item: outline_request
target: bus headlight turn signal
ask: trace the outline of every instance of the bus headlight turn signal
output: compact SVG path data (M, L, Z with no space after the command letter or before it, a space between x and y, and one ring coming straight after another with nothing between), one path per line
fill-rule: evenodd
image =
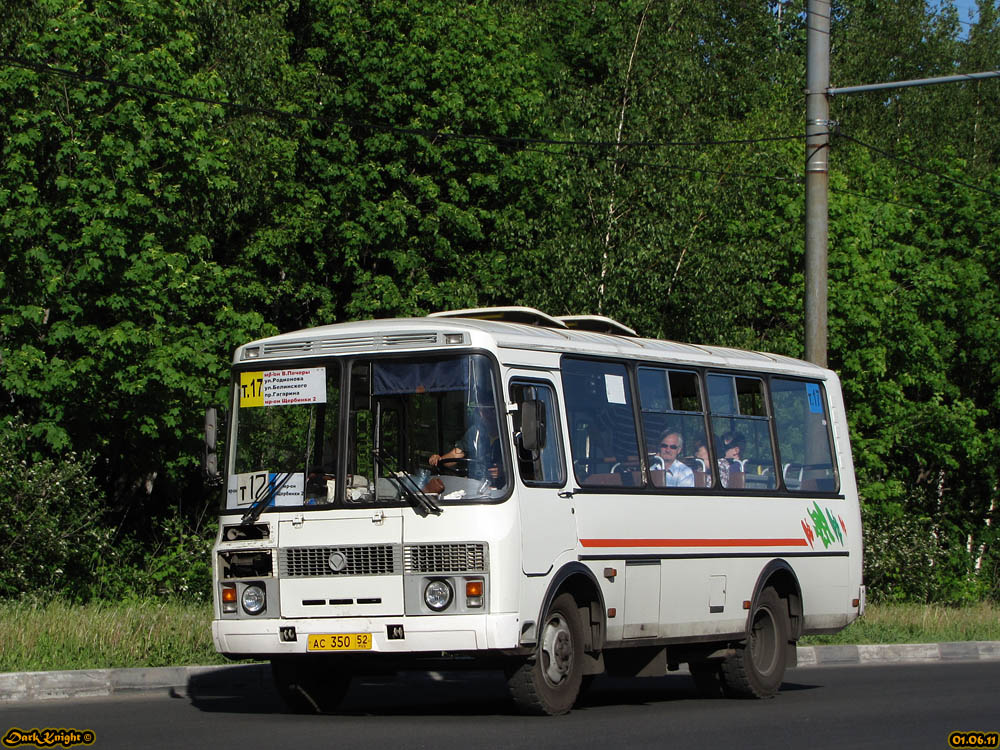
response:
M483 606L484 581L480 579L467 580L465 582L466 604L467 608L479 608Z
M222 612L227 613L235 613L237 610L237 593L235 585L223 585L221 592Z

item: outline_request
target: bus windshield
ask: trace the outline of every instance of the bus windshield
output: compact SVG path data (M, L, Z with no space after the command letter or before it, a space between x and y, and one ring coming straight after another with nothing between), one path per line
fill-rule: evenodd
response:
M238 373L233 467L226 495L226 509L245 511L254 506L275 507L370 507L403 505L416 499L422 504L491 501L505 496L510 474L508 452L503 448L501 411L497 409L495 377L489 360L483 354L419 359L359 359L350 364L345 407L348 411L346 450L341 457L339 431L341 380L339 363ZM339 460L347 460L342 470L338 470Z
M401 481L445 502L497 500L505 494L510 475L509 460L503 447L501 411L497 407L495 378L489 360L481 354L416 360L380 359L355 362L351 369L350 412L348 421L347 482L344 501L348 504L376 504L399 501Z

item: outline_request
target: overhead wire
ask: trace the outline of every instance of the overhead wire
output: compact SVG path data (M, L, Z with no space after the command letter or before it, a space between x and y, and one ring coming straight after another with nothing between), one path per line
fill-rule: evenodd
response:
M638 160L619 155L600 157L601 160L631 167L643 167L668 172L676 172L695 173L783 182L802 182L805 178L801 175L792 175L784 176L767 173L757 173L695 167ZM575 158L580 158L580 154L562 152L553 150L529 147L523 150L556 157Z
M835 136L848 140L884 157L898 162L917 171L966 188L970 189L1000 200L1000 193L952 177L943 173L930 169L910 160L838 130Z
M697 148L744 145L805 140L806 134L789 134L743 138L671 141L646 140L640 141L618 141L524 137L477 133L467 134L398 126L385 123L289 112L268 106L259 106L200 96L161 87L113 80L105 77L8 56L0 56L0 63L29 70L44 75L53 75L156 96L218 106L228 110L278 120L306 121L443 140L516 145L525 150L562 158L581 158L583 149L614 149L618 151L632 149ZM632 159L618 154L599 157L603 160L634 167L641 167L669 172L698 173L758 180L803 182L804 178L801 174L782 175L713 169ZM838 130L827 134L838 136L919 171L997 198L1000 194L934 171ZM830 187L830 191L850 194L870 200L921 210L927 209L865 194ZM566 152L544 147L565 147L572 150Z
M911 210L920 212L925 215L945 215L949 207L941 201L937 201L932 205L921 206L902 202L883 197L844 188L829 186L828 190L832 193L848 195L872 202L902 207ZM1000 228L1000 224L986 219L984 223L996 228Z
M0 63L29 70L44 75L54 75L103 85L113 88L122 88L153 95L217 106L247 114L263 116L279 120L292 120L345 126L361 129L446 140L514 145L544 145L589 148L698 148L733 145L753 145L762 143L800 140L805 137L801 134L787 134L740 138L701 140L663 141L656 140L630 141L564 139L510 136L478 133L452 133L438 130L417 128L346 118L332 118L321 115L300 114L269 107L251 105L189 94L160 87L114 80L104 77L8 56L0 56Z
M857 191L831 186L827 186L830 192L848 195L879 203L898 206L913 210L924 212L928 212L928 207L909 204L894 200Z

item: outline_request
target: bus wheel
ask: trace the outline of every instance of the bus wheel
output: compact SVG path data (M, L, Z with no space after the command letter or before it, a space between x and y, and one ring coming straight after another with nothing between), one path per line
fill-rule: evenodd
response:
M786 664L786 649L790 630L787 605L771 587L764 589L752 613L748 639L737 646L734 654L723 661L721 673L724 692L728 695L763 698L770 697L776 694L782 682Z
M294 713L329 713L335 710L345 696L349 686L351 677L349 672L337 669L335 665L321 660L304 660L300 658L286 658L271 660L272 674L276 690L287 711Z
M562 594L556 598L544 619L536 652L533 656L514 665L508 672L508 685L512 698L520 710L526 713L546 715L557 715L567 713L576 701L581 687L581 670L583 655L581 626L576 600L569 594Z

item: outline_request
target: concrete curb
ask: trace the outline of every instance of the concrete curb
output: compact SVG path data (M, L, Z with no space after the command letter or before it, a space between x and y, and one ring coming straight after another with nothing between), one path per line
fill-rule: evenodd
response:
M41 672L0 673L0 704L7 703L93 697L150 692L163 692L183 697L204 689L212 693L240 694L249 691L272 691L270 668L267 663L243 665L84 670ZM1000 641L917 644L820 646L800 646L797 650L798 666L803 667L973 661L1000 661Z
M149 692L164 692L183 695L198 682L225 683L234 691L271 688L270 666L266 664L251 665L110 669L40 672L0 673L0 703L106 696L117 694Z
M989 660L1000 660L1000 641L976 641L920 644L856 645L830 646L801 646L797 648L798 666L835 666L844 665L910 663Z

